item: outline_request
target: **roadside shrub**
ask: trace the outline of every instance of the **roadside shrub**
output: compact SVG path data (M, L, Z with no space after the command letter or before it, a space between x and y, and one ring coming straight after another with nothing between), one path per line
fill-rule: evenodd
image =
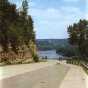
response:
M38 55L34 55L33 58L33 59L35 62L39 62L39 58Z
M7 57L1 59L3 60L0 62L4 62L4 63L9 65L10 64L12 63L9 61L9 58L5 58Z

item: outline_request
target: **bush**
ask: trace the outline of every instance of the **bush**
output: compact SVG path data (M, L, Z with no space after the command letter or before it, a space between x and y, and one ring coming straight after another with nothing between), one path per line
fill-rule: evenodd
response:
M34 55L33 58L33 59L35 62L39 62L39 58L38 55Z
M4 62L4 63L9 65L10 64L12 63L9 61L9 58L5 58L7 57L1 59L3 60L0 62Z

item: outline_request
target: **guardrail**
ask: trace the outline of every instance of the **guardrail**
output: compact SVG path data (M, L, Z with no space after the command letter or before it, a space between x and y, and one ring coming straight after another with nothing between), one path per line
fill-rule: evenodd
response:
M83 67L86 67L84 68L88 69L88 64L82 63L81 63Z
M86 73L88 74L88 64L82 63L81 64Z

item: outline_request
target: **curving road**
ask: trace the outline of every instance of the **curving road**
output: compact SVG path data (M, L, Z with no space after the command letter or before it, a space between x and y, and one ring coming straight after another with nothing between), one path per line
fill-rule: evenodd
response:
M50 61L52 62L46 62L33 64L21 65L10 66L0 67L0 73L3 68L2 77L0 74L0 88L88 88L86 87L85 86L85 78L83 70L79 67L71 65L63 64L65 63L61 64L55 64L58 62L54 62Z
M47 65L47 66L44 65L43 67L36 70L24 73L10 77L2 79L0 82L0 86L1 86L0 88L57 88L59 87L67 72L69 68L62 65L52 64L51 65ZM20 72L20 69L19 70Z

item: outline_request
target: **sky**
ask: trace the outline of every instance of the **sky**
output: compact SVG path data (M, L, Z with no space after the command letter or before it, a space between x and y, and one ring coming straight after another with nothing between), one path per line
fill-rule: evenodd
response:
M34 22L34 29L36 33L36 38L39 39L59 39L68 38L67 29L68 25L73 24L74 22L78 22L81 19L88 18L88 14L87 13L88 11L86 10L88 7L87 8L87 3L88 1L86 0L29 0L29 6L28 15L29 13L32 17ZM16 4L18 9L19 8L21 7L21 0L9 0L12 2Z

